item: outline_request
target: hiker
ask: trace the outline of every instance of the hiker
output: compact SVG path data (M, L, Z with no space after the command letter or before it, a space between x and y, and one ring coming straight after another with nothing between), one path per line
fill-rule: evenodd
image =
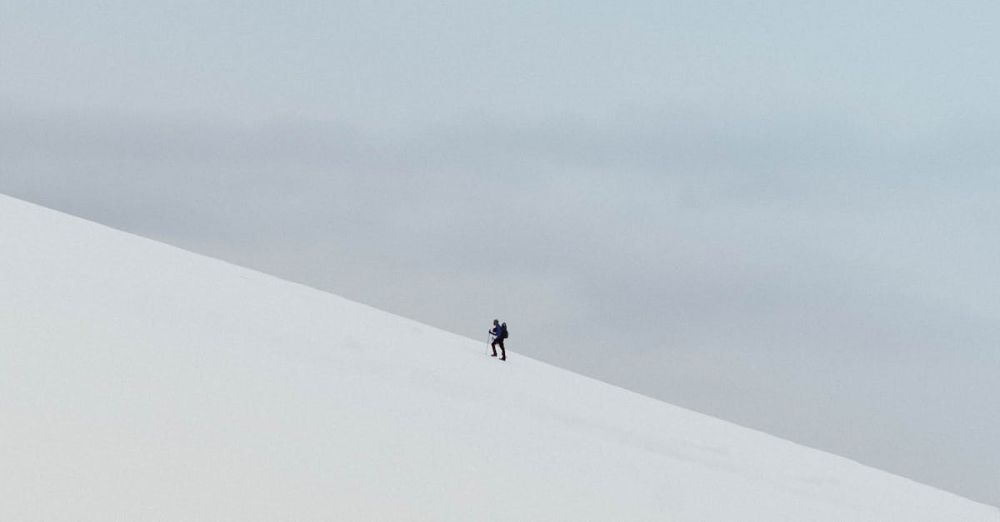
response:
M493 328L489 331L493 337L491 345L492 349L492 356L496 358L497 354L496 348L499 345L501 351L500 360L505 361L506 359L504 343L504 339L508 337L506 324L505 322L501 324L496 318L493 322Z

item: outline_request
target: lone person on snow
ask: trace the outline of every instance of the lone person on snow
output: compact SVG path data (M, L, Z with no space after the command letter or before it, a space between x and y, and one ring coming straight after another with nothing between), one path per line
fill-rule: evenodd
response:
M506 323L501 324L496 318L493 322L493 328L489 331L493 337L491 345L493 352L491 357L497 357L496 347L499 345L501 351L500 360L505 361L506 359L504 343L504 339L508 337Z

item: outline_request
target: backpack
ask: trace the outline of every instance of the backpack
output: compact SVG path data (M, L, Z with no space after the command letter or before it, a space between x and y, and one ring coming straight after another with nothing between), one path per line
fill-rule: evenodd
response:
M501 337L506 340L509 336L508 329L506 324L504 321L501 326Z

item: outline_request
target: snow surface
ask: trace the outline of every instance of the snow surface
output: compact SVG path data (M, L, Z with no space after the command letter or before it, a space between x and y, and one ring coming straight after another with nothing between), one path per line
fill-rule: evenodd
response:
M2 196L0 198L0 520L214 520L436 520L905 521L1000 522L997 509L780 439L673 406L511 353L507 364L486 356L485 340L471 340L325 293ZM511 348L529 340L512 337Z

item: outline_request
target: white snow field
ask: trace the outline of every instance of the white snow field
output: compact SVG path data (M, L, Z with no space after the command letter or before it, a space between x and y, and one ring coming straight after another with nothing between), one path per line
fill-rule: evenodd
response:
M484 340L471 340L325 293L0 195L0 521L333 521L337 520L572 521L1000 521L997 509L843 459L620 389L519 355L516 325L507 364L486 356L485 332L493 317L483 317Z

